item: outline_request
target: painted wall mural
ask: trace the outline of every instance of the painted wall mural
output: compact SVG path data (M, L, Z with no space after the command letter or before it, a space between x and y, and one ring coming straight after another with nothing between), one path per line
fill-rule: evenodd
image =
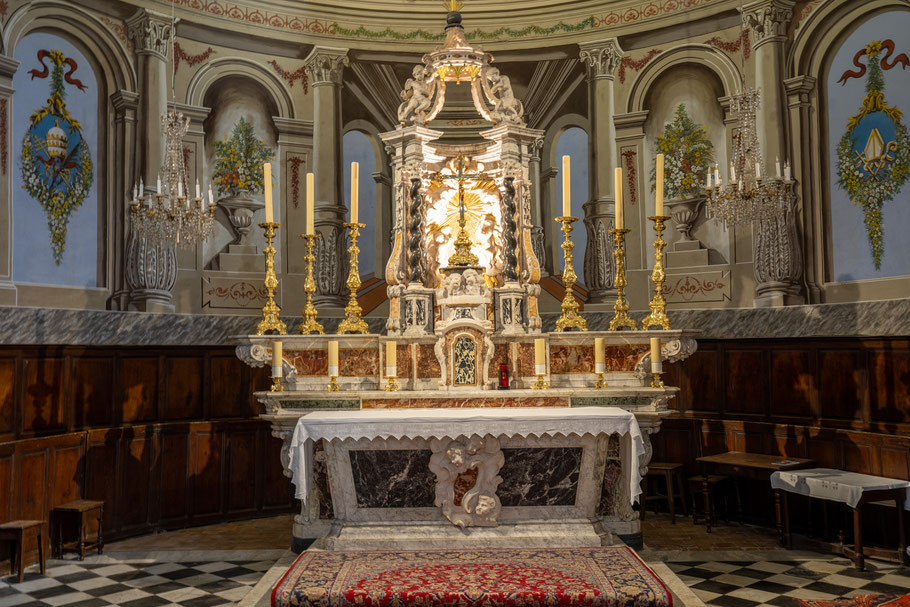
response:
M910 140L899 103L910 95L910 59L906 53L910 51L910 11L883 14L866 21L847 39L835 55L827 78L831 210L831 247L835 281L850 281L910 274L910 252L903 243L910 220L910 193L905 188L910 169Z
M79 50L62 38L49 34L39 33L26 36L17 46L14 56L21 64L14 77L13 140L21 142L18 151L18 169L13 172L14 185L13 204L14 279L23 282L96 287L99 231L95 167L97 159L98 90L95 76L89 62Z
M695 123L688 115L685 104L681 103L676 108L673 121L665 125L663 133L657 137L657 152L665 154L665 164L664 193L667 200L694 198L703 194L707 172L714 166L713 146L706 127ZM652 192L656 189L656 161L652 161L652 166L650 179Z
M256 193L263 192L263 164L274 159L274 151L255 135L252 126L244 117L240 117L233 129L229 138L215 142L215 155L216 163L213 175L213 180L220 193L235 195L241 191Z

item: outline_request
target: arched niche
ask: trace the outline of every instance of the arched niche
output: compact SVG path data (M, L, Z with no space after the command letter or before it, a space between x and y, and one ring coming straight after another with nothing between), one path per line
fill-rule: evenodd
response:
M245 74L230 74L213 81L201 99L201 104L211 109L203 125L205 135L204 160L204 174L211 181L217 164L216 143L230 139L241 118L252 127L253 135L275 153L272 164L275 221L281 223L285 211L281 207L282 198L279 194L281 164L278 160L278 131L272 118L280 114L279 102L261 82ZM209 268L213 259L235 241L235 235L229 223L226 213L219 212L214 234L204 245L204 262ZM248 234L247 243L257 246L260 252L266 243L265 237L258 224L265 221L264 210L257 210L252 221L253 227ZM215 193L216 199L227 196L228 192L220 192L216 186ZM251 197L261 202L263 198L262 193L250 193Z
M202 106L214 84L227 77L245 77L267 91L269 96L274 104L275 110L274 116L285 118L295 118L294 106L290 92L283 81L259 63L246 59L234 57L226 57L208 62L194 74L188 85L185 99L188 105L197 106Z
M642 97L642 108L648 112L644 125L645 138L643 143L645 172L642 176L642 204L638 206L639 221L646 225L645 218L653 214L655 202L652 180L655 158L658 152L657 138L664 133L665 125L674 121L676 111L682 104L687 115L697 124L705 128L713 145L715 161L724 167L728 158L727 135L724 110L719 100L725 96L724 82L714 70L704 64L692 61L682 62L674 61L648 81L650 85ZM718 264L730 262L730 235L717 222L705 219L703 211L696 221L691 234L709 250L709 262ZM681 235L674 229L669 229L663 234L668 243L676 241ZM653 266L653 255L645 257Z

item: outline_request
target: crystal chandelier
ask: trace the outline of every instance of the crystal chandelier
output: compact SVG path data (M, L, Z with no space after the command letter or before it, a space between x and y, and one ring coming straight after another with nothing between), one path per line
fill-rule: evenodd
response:
M739 115L740 127L738 134L734 138L734 149L727 183L722 182L718 165L707 176L707 198L706 217L716 219L727 225L779 219L791 210L793 182L789 162L785 166L782 176L779 158L775 162L775 175L771 177L766 176L756 126L756 112L760 107L760 91L750 88L731 97L731 110Z
M165 181L163 189L160 171L158 175L155 194L147 193L142 178L134 187L130 209L131 225L137 236L160 245L176 245L185 248L192 248L204 241L213 233L215 206L211 184L208 189L208 206L204 204L198 178L195 185L195 197L189 197L185 162L183 152L183 141L191 121L176 110L176 105L164 115L161 120L165 139ZM171 28L172 52L174 52L176 32L176 19L172 2ZM172 96L175 89L176 69L172 60Z
M139 185L134 187L131 205L131 219L133 228L139 236L160 244L175 244L185 248L192 248L207 239L213 232L215 207L212 187L208 187L208 204L206 209L198 180L195 186L195 197L190 197L188 192L186 170L183 154L183 139L189 127L189 119L176 110L171 110L161 119L166 143L165 176L164 188L159 174L155 196L144 191L144 183L140 180Z

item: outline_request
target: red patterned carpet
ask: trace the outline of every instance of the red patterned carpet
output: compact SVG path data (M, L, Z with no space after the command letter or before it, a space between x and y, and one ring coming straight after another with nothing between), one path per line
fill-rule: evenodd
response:
M910 595L860 595L852 597L827 601L821 600L816 601L810 600L799 600L798 602L805 607L910 607Z
M672 607L672 597L657 576L626 546L598 548L454 550L415 551L309 551L301 554L272 592L272 607L408 607L560 607L567 606L618 607Z

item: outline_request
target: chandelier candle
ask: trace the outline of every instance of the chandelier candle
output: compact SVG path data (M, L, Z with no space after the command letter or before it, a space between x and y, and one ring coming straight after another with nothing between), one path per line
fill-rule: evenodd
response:
M536 384L534 385L534 389L546 389L547 385L544 381L544 377L546 373L546 340L542 338L536 338L534 342L535 348L535 373L538 378Z
M595 368L595 373L599 376L594 387L599 389L605 387L605 383L603 379L603 375L605 371L605 359L604 338L595 338L594 346Z
M333 392L339 390L339 387L336 381L336 379L339 374L339 345L338 341L328 341L328 374L330 377L330 382L327 387L327 391Z
M274 216L272 198L271 163L266 162L263 166L263 181L265 205L265 223L274 223Z

